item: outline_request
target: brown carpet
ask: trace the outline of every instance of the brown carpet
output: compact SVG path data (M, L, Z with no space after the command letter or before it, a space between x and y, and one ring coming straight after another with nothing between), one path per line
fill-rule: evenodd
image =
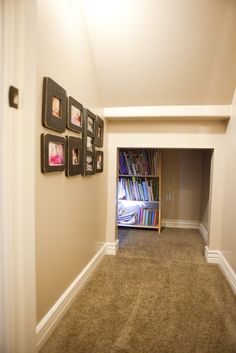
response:
M123 229L119 231L120 243L120 250L117 256L106 256L89 282L84 288L43 349L40 353L236 353L236 298L217 265L208 265L204 258L204 245L198 231L194 230L164 229L160 236L154 231Z

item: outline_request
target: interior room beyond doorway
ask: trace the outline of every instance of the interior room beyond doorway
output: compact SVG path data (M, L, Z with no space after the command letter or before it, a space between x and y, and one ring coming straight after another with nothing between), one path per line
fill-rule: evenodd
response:
M166 148L164 149L158 149L161 157L161 176L160 180L161 185L159 199L159 204L161 208L161 227L174 228L186 228L199 229L206 243L208 244L209 234L209 215L210 199L211 177L211 165L213 153L213 149L194 149ZM120 152L126 149L122 148L118 149L118 158ZM128 148L127 151L136 149Z

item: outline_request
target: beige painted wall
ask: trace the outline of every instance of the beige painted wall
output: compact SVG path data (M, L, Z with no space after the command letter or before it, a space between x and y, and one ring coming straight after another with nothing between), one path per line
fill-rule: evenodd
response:
M235 92L232 104L232 115L229 123L227 128L226 137L226 163L225 174L224 197L223 220L222 229L222 233L221 250L222 252L233 269L236 273L236 224L235 220L236 216L235 210L236 190L236 184L235 180L236 172L236 90ZM220 187L224 187L221 184Z
M211 165L212 151L210 150L204 150L202 153L202 180L201 184L202 184L201 191L201 195L200 216L200 220L208 233L209 230L209 222L208 218L209 212L209 205L210 187L210 183Z
M38 38L37 101L36 146L36 256L37 278L37 321L39 322L100 248L105 241L106 233L107 175L107 162L105 158L105 173L85 177L77 176L67 178L64 173L48 174L42 174L40 170L40 133L45 132L55 133L41 126L42 76L49 76L65 88L69 94L96 113L102 114L100 99L97 86L96 73L82 14L79 6L79 2L63 0L39 0L38 5ZM67 130L65 134L76 136L76 133ZM105 131L105 140L108 135Z
M143 121L134 119L131 121L126 120L114 121L109 121L109 160L108 183L108 204L107 235L108 241L114 241L116 234L116 182L117 160L117 148L126 147L145 147L168 148L214 148L214 160L212 174L212 202L210 222L210 232L209 249L219 249L220 244L222 215L223 191L218 185L222 185L222 170L224 166L225 123L218 121L180 121L161 121L147 120Z
M202 170L202 150L166 149L161 151L162 157L162 219L179 220L186 220L199 221L200 217L201 189L201 184L202 180L201 176Z
M230 0L180 0L176 1L170 0L125 0L121 1L95 0L82 0L85 9L90 36L96 62L104 105L108 107L131 106L192 105L231 104L236 78L236 20L236 0Z

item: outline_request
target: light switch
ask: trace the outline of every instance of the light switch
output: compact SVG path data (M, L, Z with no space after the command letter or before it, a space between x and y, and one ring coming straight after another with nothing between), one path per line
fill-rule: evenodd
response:
M10 86L9 89L9 106L14 108L17 109L18 109L19 99L19 91L16 87Z

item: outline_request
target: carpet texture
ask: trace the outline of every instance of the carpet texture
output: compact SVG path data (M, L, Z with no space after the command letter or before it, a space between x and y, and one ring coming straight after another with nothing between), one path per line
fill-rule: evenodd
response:
M94 275L81 292L40 353L236 353L236 298L223 275L217 265L207 264L204 258L204 245L197 230L164 229L160 235L154 231L127 229L119 230L120 248L117 256L106 256L98 267Z

